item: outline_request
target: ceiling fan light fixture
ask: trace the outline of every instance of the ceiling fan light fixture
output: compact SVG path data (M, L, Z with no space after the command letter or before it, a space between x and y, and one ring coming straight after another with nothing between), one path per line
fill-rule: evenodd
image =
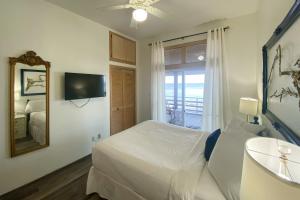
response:
M148 13L143 9L135 9L132 14L133 15L133 19L138 22L142 22L146 20L147 19Z
M200 55L198 58L199 61L202 61L206 58L202 55Z

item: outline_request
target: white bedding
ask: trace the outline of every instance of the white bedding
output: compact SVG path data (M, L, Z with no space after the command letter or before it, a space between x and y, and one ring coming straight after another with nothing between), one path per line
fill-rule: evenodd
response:
M96 145L93 151L93 167L90 172L87 187L87 194L96 192L101 196L113 200L132 200L137 199L160 200L175 200L179 199L184 200L190 200L194 199L201 200L224 200L223 196L218 189L214 182L214 197L206 199L202 198L203 194L198 186L201 182L201 177L205 164L203 153L207 134L193 130L151 121L147 121L102 141Z
M34 140L40 144L40 145L44 145L46 141L46 112L44 111L40 111L42 112L34 112L30 113L29 129L30 133Z
M214 179L209 172L209 171L206 165L203 169L201 176L197 185L197 190L196 188L194 200L226 200L226 199L220 190L217 184Z

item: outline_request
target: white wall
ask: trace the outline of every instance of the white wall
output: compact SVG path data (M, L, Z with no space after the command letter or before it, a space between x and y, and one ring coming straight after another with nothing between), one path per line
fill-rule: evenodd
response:
M239 102L239 98L244 96L257 98L256 81L257 50L257 27L256 14L252 14L246 16L225 20L211 22L192 29L176 33L165 34L158 37L145 40L140 43L141 53L140 79L144 81L141 83L139 92L141 98L139 106L143 112L141 120L151 119L150 96L150 48L146 45L150 42L156 40L163 40L205 31L221 26L230 26L230 29L226 33L227 48L228 56L229 78L229 83L231 100L231 104L233 114L238 114ZM203 36L190 38L183 41L181 40L170 43L166 43L166 45L171 45L203 39Z
M94 99L85 107L80 109L63 100L63 72L71 72L105 74L108 79L109 65L109 29L63 9L41 0L0 0L0 7L0 85L0 195L49 173L91 153L92 144L91 137L100 133L105 137L109 135L109 90L107 81L107 97ZM50 147L20 156L10 159L9 146L9 74L8 57L17 57L29 50L34 50L44 59L51 62L50 97ZM84 103L81 99L78 103Z

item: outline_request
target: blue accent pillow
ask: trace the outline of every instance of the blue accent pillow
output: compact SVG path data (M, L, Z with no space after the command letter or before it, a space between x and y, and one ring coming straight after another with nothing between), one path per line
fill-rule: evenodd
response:
M208 136L207 140L206 141L205 150L204 154L206 161L209 161L209 159L216 143L221 133L221 131L222 130L218 129L216 130Z

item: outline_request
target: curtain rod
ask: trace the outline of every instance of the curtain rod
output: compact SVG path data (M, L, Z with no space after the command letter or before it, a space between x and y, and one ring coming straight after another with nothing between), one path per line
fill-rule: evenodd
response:
M200 35L207 34L208 32L207 30L206 32L202 32L190 35L188 35L180 37L170 39L162 41L163 42L168 42L176 40L182 39L182 40L186 38L195 36ZM231 27L228 26L224 27L224 30L226 30L230 28ZM148 46L152 46L151 42L150 44L149 42Z

